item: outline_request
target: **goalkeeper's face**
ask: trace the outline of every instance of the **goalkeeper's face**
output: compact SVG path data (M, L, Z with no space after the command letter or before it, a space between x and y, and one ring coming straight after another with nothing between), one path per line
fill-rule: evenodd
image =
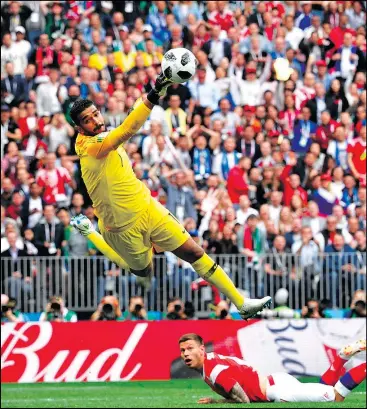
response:
M79 122L78 131L83 134L93 136L105 131L106 129L105 122L103 117L100 111L93 104L87 108L82 112L80 113L79 118Z
M205 353L205 349L204 345L200 345L197 341L193 340L186 340L188 341L181 342L180 345L181 357L186 365L190 368L195 369L202 369L203 365Z

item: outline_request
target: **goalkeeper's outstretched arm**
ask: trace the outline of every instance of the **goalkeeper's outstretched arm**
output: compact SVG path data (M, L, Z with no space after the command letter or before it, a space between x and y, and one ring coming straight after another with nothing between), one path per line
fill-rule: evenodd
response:
M109 133L102 143L98 144L93 144L88 147L88 154L97 158L98 159L102 158L122 144L127 141L138 132L149 116L153 108L158 102L161 96L164 96L168 87L172 82L168 80L162 74L156 79L155 88L149 92L146 98L136 101L134 107L125 120L120 126L109 132Z

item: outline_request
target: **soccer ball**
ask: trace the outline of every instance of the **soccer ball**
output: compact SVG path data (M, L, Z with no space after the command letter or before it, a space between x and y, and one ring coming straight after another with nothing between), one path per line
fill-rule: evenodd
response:
M197 64L197 60L191 51L185 48L175 48L167 51L163 58L162 63L162 70L166 78L176 83L183 83L191 79L194 75L196 70Z

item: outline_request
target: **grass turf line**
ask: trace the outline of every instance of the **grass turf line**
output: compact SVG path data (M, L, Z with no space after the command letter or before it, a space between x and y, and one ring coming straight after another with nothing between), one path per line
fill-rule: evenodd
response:
M200 405L196 403L199 398L210 396L218 398L203 381L196 379L189 380L157 381L148 382L92 383L6 384L1 385L1 407L6 408L121 408L158 408L233 407L233 404ZM282 408L286 407L299 408L366 408L365 382L349 396L345 402L337 403L252 403L251 406L259 408ZM306 382L318 380L307 378ZM235 407L248 406L236 404Z

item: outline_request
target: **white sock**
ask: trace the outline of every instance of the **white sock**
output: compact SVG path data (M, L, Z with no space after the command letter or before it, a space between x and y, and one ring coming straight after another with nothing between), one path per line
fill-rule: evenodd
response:
M345 398L351 391L342 384L339 380L335 385L334 387L337 392L343 397Z

